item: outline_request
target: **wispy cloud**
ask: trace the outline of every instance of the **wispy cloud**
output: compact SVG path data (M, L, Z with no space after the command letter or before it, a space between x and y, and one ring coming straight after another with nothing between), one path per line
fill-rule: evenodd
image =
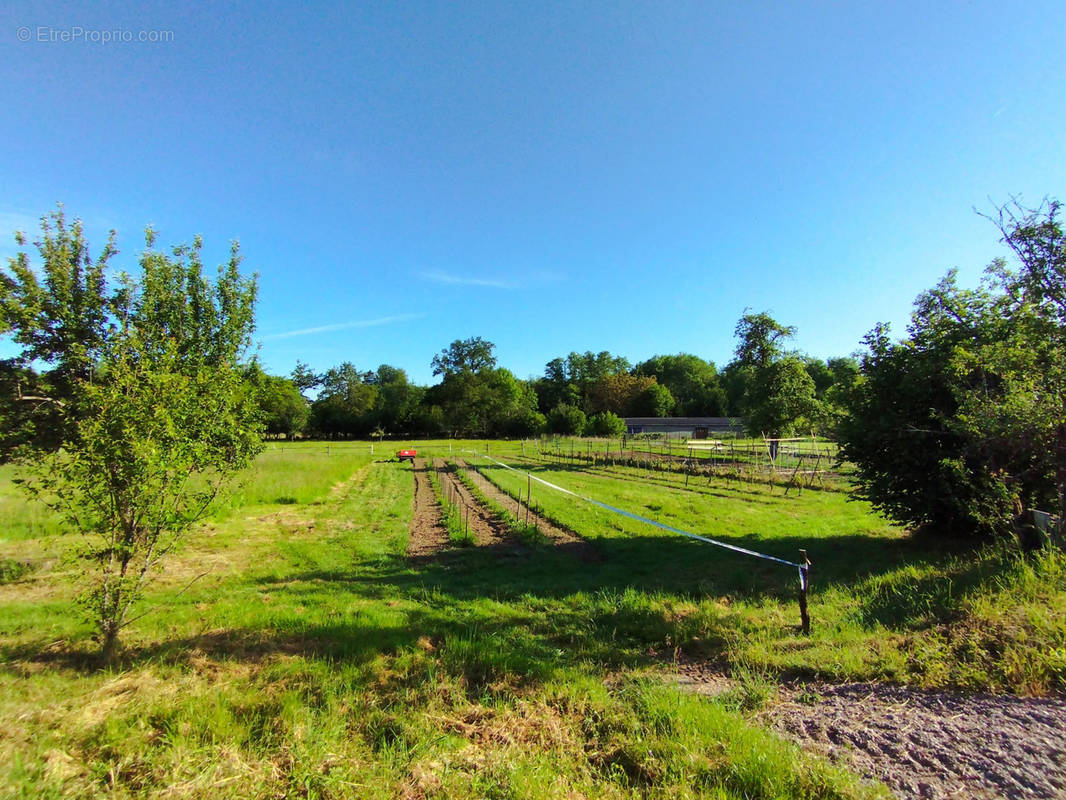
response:
M425 271L416 273L419 277L432 282L449 285L462 285L504 289L513 289L518 288L516 284L506 281L495 279L488 279L454 275L438 270L433 271Z
M402 314L367 320L358 320L331 324L266 335L261 338L265 340L271 340L310 335L349 329L358 329L374 327L415 320L424 317L424 314Z

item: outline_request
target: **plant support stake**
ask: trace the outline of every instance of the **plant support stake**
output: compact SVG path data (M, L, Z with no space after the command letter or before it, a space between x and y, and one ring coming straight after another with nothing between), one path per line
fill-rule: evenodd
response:
M810 619L808 611L808 607L807 598L809 583L811 563L807 555L806 550L800 549L801 562L804 565L799 567L799 578L800 582L799 597L799 605L801 620L801 632L806 636L810 636Z

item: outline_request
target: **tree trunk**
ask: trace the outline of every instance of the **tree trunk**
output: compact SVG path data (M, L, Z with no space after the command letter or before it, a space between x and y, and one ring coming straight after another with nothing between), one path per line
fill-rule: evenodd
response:
M101 630L102 635L101 660L103 666L108 667L113 666L119 651L119 626L111 621L102 621Z

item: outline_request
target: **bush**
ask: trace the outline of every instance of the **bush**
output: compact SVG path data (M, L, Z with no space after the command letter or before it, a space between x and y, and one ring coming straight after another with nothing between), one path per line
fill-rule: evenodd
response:
M892 519L938 532L971 535L1010 534L1023 509L1038 507L1061 512L1066 508L1066 236L1056 216L1060 205L1052 201L1038 209L1000 210L997 222L1005 241L1019 258L1020 270L1012 272L1001 259L992 263L986 283L974 291L958 287L954 272L917 299L906 339L890 342L886 326L879 326L865 339L868 350L862 361L860 380L846 394L847 417L839 426L842 458L855 463L861 493Z
M584 412L575 406L564 404L560 404L551 411L548 417L548 430L553 433L565 435L580 435L585 431L587 419Z
M611 412L603 412L592 416L588 421L586 428L586 432L591 435L612 437L616 436L620 436L626 432L626 426L625 422L622 418Z

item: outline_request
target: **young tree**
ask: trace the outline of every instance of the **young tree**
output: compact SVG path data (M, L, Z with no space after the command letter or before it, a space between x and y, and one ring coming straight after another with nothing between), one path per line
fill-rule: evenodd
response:
M116 252L113 234L99 259L90 262L80 222L68 226L61 209L44 220L38 250L42 263L35 272L26 253L20 252L0 279L0 330L8 331L23 348L19 363L36 360L51 367L47 375L50 393L20 399L52 409L59 422L56 446L49 448L29 444L19 452L24 486L59 511L83 538L86 571L82 598L97 626L105 662L116 656L120 634L153 574L234 473L248 464L260 447L258 409L241 365L254 323L255 281L240 276L237 245L215 281L203 277L200 238L167 254L153 250L155 235L149 228L137 280L124 275L113 292L106 286L105 269Z

